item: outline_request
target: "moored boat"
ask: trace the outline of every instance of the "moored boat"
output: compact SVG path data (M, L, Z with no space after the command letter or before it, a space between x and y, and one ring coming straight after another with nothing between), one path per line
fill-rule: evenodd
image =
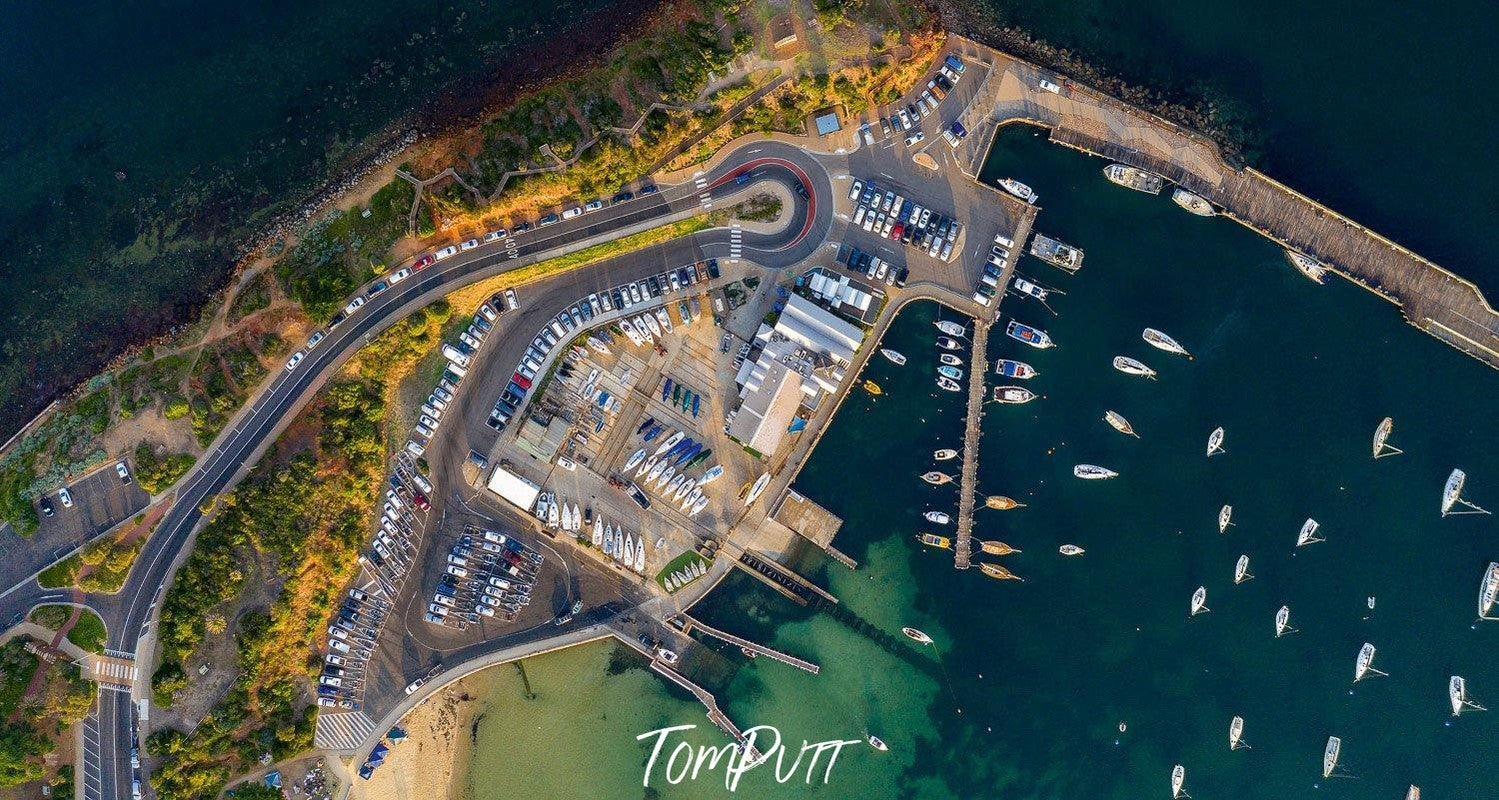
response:
M999 181L999 185L1006 191L1016 197L1030 204L1034 204L1038 199L1036 193L1027 185L1007 176Z
M1116 430L1124 434L1138 438L1140 438L1126 418L1117 412L1108 409L1103 419L1112 427Z
M1225 504L1220 510L1218 517L1218 527L1220 534L1225 532L1227 527L1231 526L1232 506Z
M1234 716L1231 721L1229 732L1229 741L1231 750L1250 747L1242 741L1242 736L1244 724L1243 718L1239 716Z
M1103 173L1108 180L1118 185L1137 191L1153 195L1158 195L1164 187L1164 179L1160 176L1136 167L1118 163L1114 163L1104 168Z
M1289 606L1282 606L1277 612L1275 618L1275 634L1276 638L1280 638L1284 633L1296 631L1289 624Z
M898 365L903 365L907 363L907 358L899 352L888 348L881 348L879 352L888 360Z
M1454 468L1450 474L1444 486L1441 502L1441 513L1443 517L1451 515L1486 514L1490 512L1463 498L1462 493L1467 476L1463 470ZM1464 506L1464 510L1452 510L1455 505Z
M998 510L1010 510L1016 508L1023 507L1024 504L1006 496L988 496L985 501L986 507Z
M967 332L966 327L958 323L947 320L937 320L934 324L937 329L943 333L955 337L966 337Z
M1005 359L999 359L995 365L995 371L999 376L1025 380L1035 377L1039 373L1030 365L1020 361Z
M1452 710L1453 716L1458 716L1464 708L1483 711L1487 709L1467 697L1465 679L1458 675L1454 675L1449 678L1449 699Z
M922 544L931 547L942 549L949 549L951 546L951 538L929 533L922 533L917 535L917 540Z
M1499 562L1490 562L1482 579L1478 596L1478 613L1479 619L1495 619L1488 615L1499 596Z
M1325 746L1322 769L1322 775L1324 779L1331 777L1336 768L1340 753L1341 743L1341 738L1334 736L1330 736Z
M1117 472L1100 466L1087 464L1078 464L1073 469L1073 474L1080 479L1091 480L1109 479L1118 476Z
M1011 320L1006 326L1006 334L1016 340L1038 349L1047 349L1055 346L1054 342L1045 331Z
M1240 584L1254 577L1248 570L1249 562L1249 556L1246 554L1240 556L1236 563L1234 571L1234 584Z
M1302 274L1307 278L1318 284L1325 284L1327 275L1329 271L1326 265L1319 261L1296 250L1288 249L1285 252L1290 263Z
M1079 271L1084 254L1082 250L1039 233L1033 236L1030 246L1030 253L1034 256L1065 271L1072 273Z
M878 396L884 393L878 384L871 380L863 380L863 387L870 395Z
M1155 379L1157 372L1136 359L1124 356L1116 356L1113 360L1113 366L1116 370L1128 374L1142 376L1151 379Z
M938 357L941 364L950 366L961 367L964 363L959 356L949 353L940 353Z
M1404 452L1387 443L1393 427L1393 421L1391 417L1384 417L1377 427L1372 440L1372 453L1374 458L1378 459L1385 456L1399 454Z
M927 634L920 630L913 627L902 627L902 633L911 639L925 645L930 645L934 643L932 639Z
M945 336L940 336L935 340L938 347L948 350L957 351L963 349L963 344L954 338Z
M989 577L999 580L1010 580L1023 581L1023 579L1001 566L987 563L980 563L979 567L982 573Z
M1064 544L1059 547L1059 553L1065 556L1078 556L1083 555L1086 551L1081 547L1071 544Z
M1173 190L1172 201L1187 211L1195 215L1205 217L1212 217L1217 213L1210 202L1201 196L1181 188Z
M944 376L939 376L936 382L939 388L952 392L959 392L963 388L956 381Z
M1211 610L1205 604L1207 593L1205 587L1199 586L1194 592L1191 598L1189 616L1195 616L1201 613L1205 613Z
M1191 797L1184 792L1185 770L1182 765L1178 764L1173 767L1171 775L1171 786L1172 798Z
M923 515L925 519L936 524L945 525L951 523L951 518L947 513L939 511L926 511Z
M1142 332L1142 339L1154 347L1163 351L1188 357L1193 357L1186 349L1170 336L1158 330L1151 328L1145 328Z
M882 752L888 751L888 746L879 738L873 735L869 735L867 738L867 742L874 748Z
M999 556L1015 554L1022 552L1020 549L1014 548L1003 542L1002 541L979 541L981 551L988 554Z
M1022 404L1027 403L1035 399L1036 395L1028 389L1018 386L996 386L993 390L993 398L995 402L1006 404Z
M1207 442L1206 454L1209 458L1213 455L1225 452L1222 445L1225 435L1224 428L1220 426L1211 432Z
M1366 642L1361 647L1356 659L1354 678L1355 683L1370 675L1386 676L1387 674L1374 667L1373 662L1377 651L1373 644Z
M958 367L946 365L940 365L937 370L939 374L954 380L961 380L964 374L962 369Z
M1298 534L1295 546L1300 547L1312 543L1325 541L1325 539L1317 536L1317 532L1320 526L1318 522L1309 517L1304 523Z
M932 485L943 485L952 482L953 478L946 474L936 470L926 472L921 476L924 481Z
M1010 288L1020 293L1043 302L1048 298L1050 291L1022 277L1016 276L1011 283Z
M958 450L947 448L943 448L935 451L933 456L935 460L942 461L950 460L956 458L958 454Z

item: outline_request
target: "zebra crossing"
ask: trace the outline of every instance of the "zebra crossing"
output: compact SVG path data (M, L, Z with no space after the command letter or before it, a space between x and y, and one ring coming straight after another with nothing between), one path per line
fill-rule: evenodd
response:
M352 750L359 746L375 729L375 723L361 711L350 711L328 712L320 710L317 718L315 732L315 745L320 748L335 750Z
M700 206L705 209L710 209L713 205L711 194L708 190L708 183L706 178L701 172L697 172L694 178L694 184L699 193L698 196Z
M88 665L92 678L103 687L128 691L132 687L138 676L138 669L134 662L116 657L107 657L95 655L90 660Z
M740 224L736 222L731 225L730 236L730 263L737 263L740 259L742 251L742 229Z

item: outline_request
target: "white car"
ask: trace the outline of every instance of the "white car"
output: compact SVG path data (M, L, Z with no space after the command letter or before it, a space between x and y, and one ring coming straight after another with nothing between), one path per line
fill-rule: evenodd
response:
M319 682L323 685L336 688L341 687L342 681L340 678L328 675L320 676Z
M432 417L425 414L422 414L419 419L420 424L424 425L430 428L436 428L438 424L437 420Z
M115 470L122 482L127 483L131 483L131 478L124 461L116 463Z
M459 333L459 340L472 349L477 350L480 348L481 344L479 340L465 331Z
M366 303L366 298L363 296L356 296L343 309L346 314L352 314Z
M410 477L413 483L417 485L424 493L432 493L432 486L426 478L418 473L413 472Z
M982 306L987 307L990 303L990 299L981 293L976 291L973 296L973 300Z
M454 607L456 604L454 599L441 594L438 594L433 597L435 603L447 607Z
M865 216L861 226L866 231L870 231L878 215L872 211Z
M73 501L70 493L68 489L65 487L58 490L58 497L64 508L71 508L73 505Z
M451 256L459 252L457 246L450 245L439 250L433 254L434 259L439 261Z
M287 371L292 371L299 365L305 356L304 352L299 350L290 357L285 367Z
M575 218L582 215L584 212L582 207L573 207L565 210L562 214L562 219L566 220Z
M484 233L483 241L486 243L497 241L507 236L507 232L504 228Z
M905 142L907 146L912 146L924 140L924 133L917 129L906 137Z
M854 179L852 183L849 195L849 200L855 200L859 197L863 190L864 185L862 181L858 179Z
M304 348L309 351L318 345L326 336L324 331L319 330L312 335L307 341Z
M425 683L425 678L419 678L407 686L404 691L407 696L413 693Z
M460 244L460 249L463 251L467 251L472 249L478 247L480 243L478 239L469 239Z
M389 278L389 284L393 286L403 281L411 276L412 272L411 268L403 268L392 274Z
M504 295L510 310L513 310L519 308L518 300L514 289L507 289Z
M596 198L585 204L584 209L587 212L596 211L602 209L604 205L601 199Z
M491 617L495 616L495 612L493 608L482 605L477 605L474 610L479 614L487 617Z

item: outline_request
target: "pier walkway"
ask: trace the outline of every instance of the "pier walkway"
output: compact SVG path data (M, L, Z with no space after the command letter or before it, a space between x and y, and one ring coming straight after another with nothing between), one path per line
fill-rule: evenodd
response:
M821 671L818 665L800 658L784 653L712 627L688 615L682 614L688 625L688 631L695 628L712 637L755 653L798 668L816 675Z
M707 717L726 734L742 747L748 744L748 739L729 717L720 709L713 694L652 657L649 668L693 694L707 710Z
M835 605L839 602L836 597L770 558L746 549L735 563L777 589L790 598L804 605L819 599Z
M1010 122L1026 122L1049 128L1054 142L1107 159L1151 171L1210 201L1224 215L1281 245L1317 259L1338 274L1395 304L1411 324L1493 367L1499 368L1499 315L1473 283L1254 169L1230 166L1209 138L1042 68L961 37L951 37L953 50L990 70L968 111L969 129L982 133L968 138L957 155L975 175L989 149L994 130ZM1061 87L1054 92L1039 88L1043 79Z
M971 564L971 542L974 509L977 491L978 447L981 431L982 410L985 402L985 377L989 368L986 356L987 341L990 325L988 319L980 318L975 320L972 342L973 349L969 375L968 401L960 482L959 508L955 549L955 569L968 569Z

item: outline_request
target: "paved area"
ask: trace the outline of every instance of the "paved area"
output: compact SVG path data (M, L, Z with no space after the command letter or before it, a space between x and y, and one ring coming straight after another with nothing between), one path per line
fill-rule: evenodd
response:
M16 588L38 572L100 535L129 520L149 505L151 496L133 481L125 484L116 473L112 461L67 485L74 502L73 508L64 508L55 490L46 495L54 510L54 516L41 515L38 530L29 537L21 537L8 525L0 525L0 591Z

